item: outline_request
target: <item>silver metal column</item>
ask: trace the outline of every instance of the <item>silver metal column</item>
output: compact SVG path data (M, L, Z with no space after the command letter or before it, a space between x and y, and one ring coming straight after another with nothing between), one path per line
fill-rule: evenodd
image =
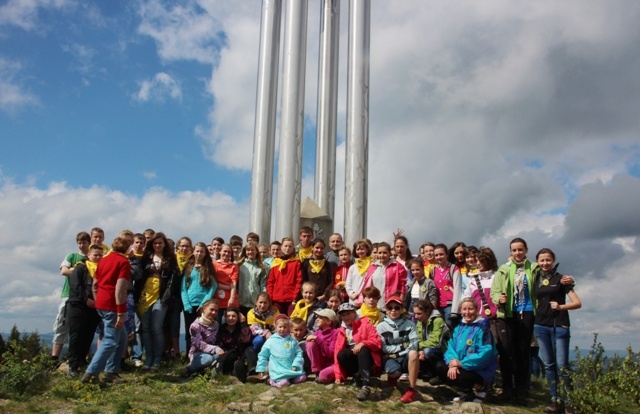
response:
M300 212L302 161L302 139L304 120L304 97L308 0L287 0L285 9L284 50L282 98L278 174L278 188L275 232L277 238L291 237L298 231Z
M315 182L315 203L334 221L335 199L336 142L338 71L340 11L340 0L323 0L321 14L318 83L317 130Z
M252 179L252 192L250 210L250 231L256 232L265 243L270 243L273 178L278 77L281 21L282 0L263 0L262 9L256 102L256 115L254 131L254 145Z
M347 123L345 183L344 238L347 246L366 236L367 212L368 142L369 106L369 71L370 41L370 0L351 0L349 21L348 62Z

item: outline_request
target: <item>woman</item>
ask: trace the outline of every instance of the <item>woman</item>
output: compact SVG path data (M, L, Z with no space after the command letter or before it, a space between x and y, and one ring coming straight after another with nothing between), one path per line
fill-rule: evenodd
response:
M360 307L362 303L362 299L360 297L364 288L364 281L367 271L374 260L371 256L372 250L370 244L364 239L355 242L353 247L354 265L349 268L345 283L345 289L349 299L349 303L353 304L358 307Z
M144 369L158 370L161 361L164 344L163 326L172 296L180 296L180 275L176 258L173 250L168 243L166 237L162 232L157 232L146 245L142 259L143 277L134 285L138 313L141 319L143 334L143 342L146 354Z
M99 375L104 369L105 373L104 382L123 382L119 374L120 361L127 344L127 335L124 327L127 308L127 293L131 272L131 267L128 259L125 255L130 245L126 238L116 237L112 244L112 252L101 260L95 274L92 289L96 309L104 324L104 336L84 375L80 380L84 383L99 383Z
M543 362L553 404L543 410L547 413L556 413L565 412L566 397L564 401L557 393L558 374L562 376L564 384L569 385L569 351L570 329L569 310L580 309L581 301L573 289L573 285L565 285L561 284L562 275L556 271L554 252L547 248L542 248L535 257L541 272L536 282L536 293L537 303L534 324L534 330L540 350L540 356ZM571 303L565 303L567 295ZM568 406L566 412L572 411Z

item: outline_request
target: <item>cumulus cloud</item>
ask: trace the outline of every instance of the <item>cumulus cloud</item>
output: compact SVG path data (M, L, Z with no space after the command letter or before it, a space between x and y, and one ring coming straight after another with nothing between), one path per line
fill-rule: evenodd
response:
M179 82L169 74L164 72L161 72L156 74L153 78L141 81L139 89L133 96L135 100L143 102L151 101L162 102L167 98L179 101L182 99L182 90Z
M0 109L6 112L11 113L25 107L39 105L39 100L36 95L27 90L26 83L20 78L22 66L19 62L5 58L0 55Z
M38 13L41 9L56 9L73 8L76 4L76 0L9 0L0 7L0 28L4 25L11 25L19 27L24 30L32 30L37 27Z

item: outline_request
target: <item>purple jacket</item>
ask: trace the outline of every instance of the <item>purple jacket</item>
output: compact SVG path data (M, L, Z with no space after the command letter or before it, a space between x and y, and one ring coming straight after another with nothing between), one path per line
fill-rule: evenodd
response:
M191 347L189 351L189 359L192 360L194 353L198 352L212 354L217 353L221 348L215 344L217 335L219 329L219 325L217 321L215 321L209 325L207 325L201 322L201 318L197 318L192 324L189 329L189 332L191 336Z

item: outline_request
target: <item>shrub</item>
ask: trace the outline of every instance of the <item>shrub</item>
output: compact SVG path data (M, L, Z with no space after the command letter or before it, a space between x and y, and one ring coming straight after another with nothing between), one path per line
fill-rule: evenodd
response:
M598 340L596 334L590 350L585 357L576 349L577 360L574 365L573 370L569 375L572 387L563 385L571 405L577 412L610 413L636 413L640 411L640 362L639 355L634 353L631 347L627 347L627 355L623 357L618 355L609 358L604 355L605 349Z
M10 335L5 351L0 358L0 396L13 397L19 397L26 393L31 394L37 394L47 387L50 373L53 363L46 348L42 346L38 333L36 332L30 334L24 333L20 335L15 325Z

